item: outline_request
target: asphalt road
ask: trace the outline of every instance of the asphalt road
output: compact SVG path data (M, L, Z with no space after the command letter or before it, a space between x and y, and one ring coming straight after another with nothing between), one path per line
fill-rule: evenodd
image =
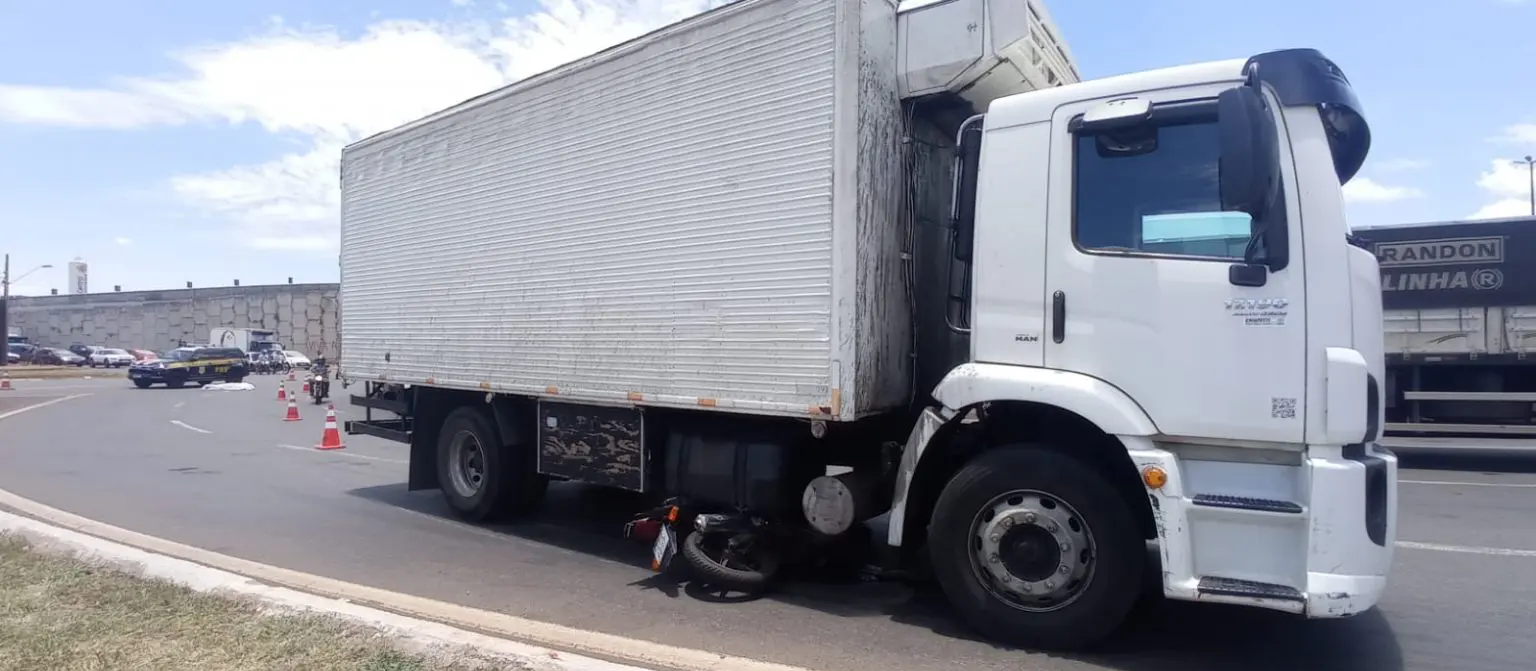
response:
M1402 475L1399 548L1392 583L1380 608L1349 620L1307 621L1262 611L1150 600L1124 632L1099 653L1065 656L1006 649L976 640L953 622L937 596L892 584L801 583L756 601L725 602L655 578L646 568L647 549L618 538L617 530L637 507L626 495L575 486L554 487L544 518L512 527L474 527L449 519L437 492L406 493L404 446L350 435L344 452L316 452L324 412L302 404L303 422L284 423L273 380L257 378L257 391L137 390L118 380L19 381L15 392L0 392L0 488L92 519L236 556L387 589L608 633L831 671L1004 670L1285 671L1508 670L1529 667L1536 654L1531 622L1536 604L1536 459L1451 455L1411 459ZM5 418L16 407L76 394L89 394Z

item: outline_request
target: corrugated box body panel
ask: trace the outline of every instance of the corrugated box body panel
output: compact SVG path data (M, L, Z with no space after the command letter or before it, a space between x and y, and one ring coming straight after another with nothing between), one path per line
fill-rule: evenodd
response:
M899 169L894 101L880 100L883 111L863 110L868 78L895 79L863 46L862 32L892 33L894 22L862 27L858 0L744 0L347 148L343 154L341 332L347 376L598 401L632 402L803 416L823 407L845 419L887 404L905 387L906 306L888 289L860 292L860 281L899 273L901 251L884 238L899 234L896 190L861 196L860 189ZM861 150L886 163L861 167Z

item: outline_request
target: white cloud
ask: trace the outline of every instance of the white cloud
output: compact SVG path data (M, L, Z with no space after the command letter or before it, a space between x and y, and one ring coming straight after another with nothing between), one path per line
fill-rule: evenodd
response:
M1384 185L1364 176L1358 176L1343 186L1344 195L1347 201L1360 203L1382 203L1422 197L1422 192L1418 189L1413 187L1393 186Z
M0 84L0 122L19 124L34 124L121 129L163 124L178 124L186 121L193 115L168 101L143 96L131 91L97 90L34 86L16 86Z
M1536 145L1536 123L1521 123L1509 126L1503 129L1502 134L1496 138L1497 141Z
M119 246L130 246L133 244L133 240L131 238L118 236L118 237L114 238L114 243Z
M258 125L269 132L300 140L302 149L260 164L173 177L169 188L186 203L229 218L240 227L248 244L265 249L321 250L334 249L339 202L337 162L341 146L722 4L727 0L541 0L538 11L500 20L424 21L380 21L351 37L332 29L295 28L277 21L264 33L243 41L199 47L173 54L183 71L169 76L130 78L104 89L0 86L0 123L31 124L117 129L202 122Z
M1392 172L1416 170L1428 167L1430 164L1429 160L1408 158L1398 158L1372 162L1371 167L1375 170L1385 172Z
M1478 219L1511 217L1531 215L1530 197L1531 189L1531 179L1529 169L1523 162L1517 163L1509 159L1496 159L1491 162L1489 170L1480 175L1477 185L1487 193L1491 201L1472 214L1470 218Z

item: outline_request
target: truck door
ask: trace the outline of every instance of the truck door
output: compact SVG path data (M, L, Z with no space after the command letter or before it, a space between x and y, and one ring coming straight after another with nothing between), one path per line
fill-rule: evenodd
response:
M1132 126L1084 133L1074 122L1102 101L1062 106L1053 116L1047 235L1045 364L1050 368L1080 372L1111 383L1137 401L1164 435L1205 439L1301 442L1306 374L1304 288L1299 226L1288 231L1289 264L1264 277L1263 286L1237 286L1229 276L1229 268L1242 261L1253 225L1246 214L1221 211L1218 167L1221 148L1216 101L1221 87L1143 94L1152 104L1150 117ZM1272 226L1292 226L1284 212L1296 212L1290 154L1283 125L1279 129L1285 207L1269 220Z

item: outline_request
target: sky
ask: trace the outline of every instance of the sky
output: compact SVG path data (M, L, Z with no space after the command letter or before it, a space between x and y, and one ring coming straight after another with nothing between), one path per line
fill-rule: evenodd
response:
M0 0L0 251L11 254L14 296L66 291L66 264L77 257L88 263L91 292L223 285L335 281L338 274L338 155L343 145L707 9L723 0L245 0L241 2L194 0L44 2ZM1375 138L1369 160L1346 190L1352 226L1523 215L1529 212L1527 168L1512 161L1536 151L1536 0L1464 0L1455 4L1422 0L1155 0L1044 0L1085 79L1300 46L1320 49L1347 72L1361 99Z

